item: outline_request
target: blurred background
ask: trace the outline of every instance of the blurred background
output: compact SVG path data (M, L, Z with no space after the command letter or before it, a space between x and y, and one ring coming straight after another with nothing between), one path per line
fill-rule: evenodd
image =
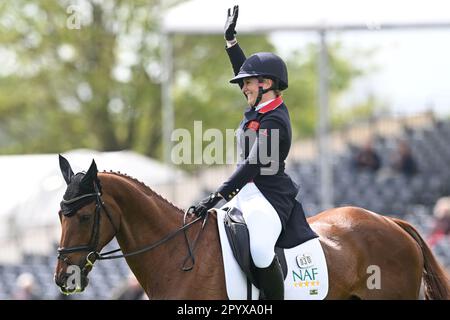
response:
M190 163L177 164L173 161L174 129L186 129L193 137L192 150L209 145L202 133L209 129L227 130L237 128L246 104L238 87L227 83L233 75L224 47L223 30L227 9L240 4L237 39L247 55L260 51L274 51L288 63L289 87L282 96L290 110L294 139L286 169L300 187L298 195L309 217L327 208L346 205L360 206L378 213L408 220L419 230L441 262L450 269L450 120L450 30L449 5L443 1L331 1L247 1L165 0L156 1L86 0L63 0L33 1L18 0L0 2L0 244L0 299L63 299L53 281L60 230L57 212L66 187L58 165L58 152L70 161L75 172L87 170L92 160L96 160L99 170L118 171L131 175L183 209L188 207L215 189L233 172L234 166L226 151L221 164L209 165L194 151ZM75 299L144 298L124 259L98 262L91 274L90 284L84 293L69 297ZM194 129L194 121L201 121L201 136ZM118 247L114 240L105 250Z

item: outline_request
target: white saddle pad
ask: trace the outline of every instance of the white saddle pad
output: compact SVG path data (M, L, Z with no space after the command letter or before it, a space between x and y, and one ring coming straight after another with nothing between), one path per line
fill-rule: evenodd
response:
M296 247L284 250L288 269L287 276L284 283L286 300L322 300L327 296L328 290L328 271L325 256L322 247L318 238L314 238ZM245 275L240 268L233 255L225 230L224 222L225 210L215 209L217 215L218 227L224 264L225 279L228 298L232 300L243 300L247 299L247 281ZM258 300L259 296L259 290L252 284L252 300Z

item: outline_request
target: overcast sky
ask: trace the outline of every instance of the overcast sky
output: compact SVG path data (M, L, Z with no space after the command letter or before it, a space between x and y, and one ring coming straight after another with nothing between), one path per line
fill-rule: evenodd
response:
M364 68L377 67L376 71L356 82L341 103L345 105L362 99L368 94L373 93L387 103L395 114L412 114L431 109L441 115L450 115L450 30L418 31L420 30L398 31L373 30L365 32L348 32L336 34L330 34L330 42L338 40L345 44L346 52L350 53L354 50L373 48L377 50L370 59L359 59L355 62ZM283 55L287 54L290 50L302 48L308 43L317 42L317 35L312 33L301 34L285 33L277 33L272 35L272 40Z

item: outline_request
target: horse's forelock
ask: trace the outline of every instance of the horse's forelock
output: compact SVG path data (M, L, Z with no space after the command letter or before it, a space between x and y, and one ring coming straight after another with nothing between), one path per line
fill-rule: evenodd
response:
M95 192L93 184L92 183L92 187L86 187L86 184L80 183L85 176L85 172L81 172L74 175L69 184L63 197L64 200L71 200L86 194L91 194ZM69 204L61 202L61 209L64 215L69 216L76 212L82 207L88 204L94 200L91 196L87 198L81 199L73 203Z
M65 193L63 197L65 200L69 200L81 195L82 193L80 182L82 178L83 178L85 174L80 172L81 173L78 173L74 176L73 177L68 185Z

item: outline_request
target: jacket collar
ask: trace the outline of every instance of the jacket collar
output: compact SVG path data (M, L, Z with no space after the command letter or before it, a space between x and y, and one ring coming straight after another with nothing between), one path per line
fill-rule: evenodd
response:
M268 104L263 107L257 111L256 112L255 108L249 107L245 110L244 115L244 119L242 125L244 125L248 122L257 119L259 113L263 114L275 109L282 105L283 103L281 96L279 96Z
M281 96L278 96L277 98L273 100L269 103L258 110L257 112L263 114L273 110L280 106L283 102L283 100Z

